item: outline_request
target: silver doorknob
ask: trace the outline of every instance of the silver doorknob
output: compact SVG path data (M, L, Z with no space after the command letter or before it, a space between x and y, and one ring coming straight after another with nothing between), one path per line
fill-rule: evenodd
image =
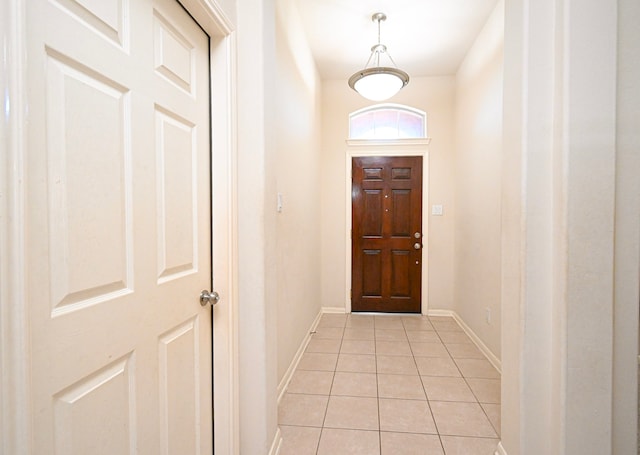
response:
M210 292L207 290L202 290L200 296L200 303L202 306L206 306L207 304L211 304L212 306L218 303L220 299L220 298L219 294L215 291Z
M414 249L418 250L421 249L421 244L419 243L414 243Z

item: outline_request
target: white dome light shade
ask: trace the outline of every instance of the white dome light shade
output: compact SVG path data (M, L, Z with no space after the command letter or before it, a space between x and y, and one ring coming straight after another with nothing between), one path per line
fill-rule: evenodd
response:
M378 30L378 43L372 47L370 56L364 69L357 72L350 77L348 82L349 86L362 96L373 101L383 101L393 96L409 82L409 75L405 72L399 69L387 51L387 47L380 43L380 23L388 18L384 13L379 12L372 15L372 21L377 22ZM381 66L381 60L385 56L393 66ZM369 66L371 62L373 65Z
M356 91L362 96L373 101L382 101L392 97L409 82L409 76L403 71L396 68L382 67L375 67L360 71L352 76L349 80L349 86Z

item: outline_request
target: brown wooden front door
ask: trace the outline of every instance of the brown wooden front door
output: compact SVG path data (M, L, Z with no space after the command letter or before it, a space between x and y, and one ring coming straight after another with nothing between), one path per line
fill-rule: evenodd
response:
M399 312L421 312L422 226L422 157L354 157L352 163L353 174L352 181L352 311Z

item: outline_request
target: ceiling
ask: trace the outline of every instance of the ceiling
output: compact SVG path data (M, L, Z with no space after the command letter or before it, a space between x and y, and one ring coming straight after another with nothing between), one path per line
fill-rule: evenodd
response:
M381 43L386 45L389 53L399 68L409 73L412 77L456 74L456 70L496 4L496 0L297 0L302 22L319 71L323 79L347 79L355 72L364 67L369 57L371 46L377 43L377 24L370 19L375 12L384 12L388 19L381 23Z

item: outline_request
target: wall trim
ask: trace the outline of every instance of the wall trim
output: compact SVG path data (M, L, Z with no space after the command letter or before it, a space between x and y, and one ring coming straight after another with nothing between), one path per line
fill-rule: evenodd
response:
M322 313L327 313L342 314L347 313L346 309L343 307L322 307L321 312Z
M230 34L235 28L233 23L225 12L223 8L219 5L217 0L180 0L180 2L186 10L193 14L194 11L199 11L202 13L197 16L197 22L206 30L209 35L216 36L225 36Z
M502 444L502 442L500 441L494 455L508 455Z
M279 427L277 427L271 447L268 453L270 455L278 455L280 451L282 444L283 441L281 431Z
M210 55L211 93L217 90L216 95L211 101L212 145L211 157L212 187L212 213L217 214L212 220L212 283L224 300L213 309L213 345L214 359L213 366L214 384L213 397L216 404L215 414L220 418L214 419L214 442L216 451L231 454L239 454L239 430L240 426L239 409L238 297L237 192L237 154L235 113L237 109L235 93L235 61L236 49L234 33L210 41Z
M448 316L453 317L463 330L467 334L482 353L486 356L489 361L498 371L502 376L501 362L498 358L475 333L462 319L454 310L435 309L429 311L428 316Z
M305 337L302 341L288 368L278 386L277 393L277 401L279 405L295 371L300 361L309 342L310 342L312 333L314 333L320 321L322 315L326 312L330 313L331 311L324 311L323 307L317 315L311 325Z
M349 145L345 154L345 190L346 202L345 245L346 277L344 293L345 297L345 313L351 313L351 273L352 259L351 255L352 209L352 157L383 156L397 157L408 156L421 156L423 160L422 214L422 249L423 253L422 262L421 307L421 315L428 315L428 300L429 240L429 154L428 144L431 138L427 140L422 139L423 143L417 145L399 141L392 142L368 141L357 146Z
M214 433L214 452L235 455L240 453L239 363L238 269L237 220L238 207L237 200L237 134L236 59L237 51L235 27L217 0L180 0L181 4L210 37L210 118L212 138L211 161L212 190L211 201L212 218L211 229L212 261L212 284L221 296L221 302L213 308L213 353L212 374L214 378L213 399L215 404Z
M26 0L11 0L0 3L0 44L4 50L4 62L0 66L0 88L3 94L3 108L0 114L0 137L2 141L0 157L0 283L0 384L0 453L26 455L32 454L31 380L30 375L30 344L28 310L26 295L25 274L26 242L24 234L25 228L25 164L28 140L26 125L27 111L26 61L27 55Z
M428 138L416 138L394 139L348 139L345 141L348 146L362 147L381 146L408 147L418 147L430 145L431 139L429 136Z

